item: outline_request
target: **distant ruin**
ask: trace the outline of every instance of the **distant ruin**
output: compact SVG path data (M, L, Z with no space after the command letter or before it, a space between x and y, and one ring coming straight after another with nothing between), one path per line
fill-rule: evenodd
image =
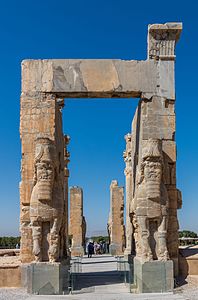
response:
M124 251L125 245L125 237L124 216L124 188L118 186L118 182L114 179L111 183L110 188L110 211L108 223L108 231L110 244L109 246L110 254L115 255L122 255Z
M69 233L71 237L71 256L83 256L85 253L85 243L86 227L86 223L85 218L83 214L83 192L82 188L78 187L71 187L70 190L70 216L69 229Z

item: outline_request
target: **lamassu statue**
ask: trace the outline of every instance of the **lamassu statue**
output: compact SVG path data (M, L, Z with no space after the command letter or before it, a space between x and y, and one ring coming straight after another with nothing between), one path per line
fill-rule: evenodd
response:
M142 151L142 155L136 187L135 195L131 207L131 213L135 232L134 236L136 241L136 253L143 261L158 260L168 260L169 258L167 247L167 237L168 215L168 204L169 200L166 188L163 182L163 165L162 142L161 140L148 139L150 140L144 142Z
M34 166L35 170L34 181L34 185L31 196L30 205L30 217L32 230L33 246L33 253L35 257L35 261L49 261L51 262L58 261L59 257L60 231L62 222L63 206L63 200L56 191L56 187L58 184L58 163L56 155L54 142L46 137L38 137L35 142L35 157Z

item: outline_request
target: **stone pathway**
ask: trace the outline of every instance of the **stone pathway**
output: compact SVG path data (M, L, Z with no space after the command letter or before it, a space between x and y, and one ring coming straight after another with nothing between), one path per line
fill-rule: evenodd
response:
M98 255L91 258L83 257L82 262L82 272L77 276L76 281L75 289L74 293L110 293L119 294L123 293L125 294L129 292L123 281L120 276L119 272L117 272L117 263L115 258L109 255Z
M179 295L173 295L172 293L160 294L153 294L141 295L133 294L129 293L129 290L123 282L119 272L117 270L117 263L115 258L109 255L96 255L91 258L83 257L82 262L82 273L78 274L76 279L75 290L73 291L73 295L57 296L56 297L52 296L39 296L39 299L44 300L53 299L62 300L60 299L87 300L91 299L98 300L129 300L138 299L145 300L149 299L164 300L185 300ZM27 300L38 300L38 296L33 296Z
M128 289L122 281L121 277L117 271L117 266L115 258L109 255L98 255L91 258L84 257L82 261L82 273L78 275L76 279L76 288L73 295L41 296L36 296L28 295L24 290L20 289L0 289L0 300L64 300L62 299L69 300L128 300L189 300L198 300L198 288L190 290L183 291L183 289L176 294L169 293L159 294L133 294L129 293Z

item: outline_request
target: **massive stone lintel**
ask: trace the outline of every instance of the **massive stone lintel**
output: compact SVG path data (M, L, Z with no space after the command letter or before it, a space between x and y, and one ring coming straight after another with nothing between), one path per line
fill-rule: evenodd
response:
M23 93L36 92L51 92L71 98L103 97L139 97L142 92L147 93L151 93L157 89L157 64L152 61L131 61L103 59L77 59L60 60L26 60L22 62L22 75L23 73L22 90ZM149 78L146 74L150 74Z
M137 97L145 97L149 98L156 95L171 99L175 99L174 80L174 61L175 45L179 37L182 27L182 23L167 23L165 24L155 24L149 26L148 41L148 60L144 61L109 59L62 59L40 60L24 60L22 63L22 93L26 94L30 94L34 92L54 93L61 97L78 98L88 98Z
M115 97L122 98L140 97L141 95L149 98L155 95L163 96L170 99L175 99L174 80L174 62L170 61L162 62L164 61L157 62L152 60L144 61L105 60L27 60L22 62L22 72L23 76L22 87L22 91L25 95L38 92L50 93L54 93L61 97L74 98L111 98Z

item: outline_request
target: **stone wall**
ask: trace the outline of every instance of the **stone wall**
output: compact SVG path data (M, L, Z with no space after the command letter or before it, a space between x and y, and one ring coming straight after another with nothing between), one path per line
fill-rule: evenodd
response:
M0 287L5 287L21 287L21 270L19 265L15 266L10 265L6 266L0 266Z

